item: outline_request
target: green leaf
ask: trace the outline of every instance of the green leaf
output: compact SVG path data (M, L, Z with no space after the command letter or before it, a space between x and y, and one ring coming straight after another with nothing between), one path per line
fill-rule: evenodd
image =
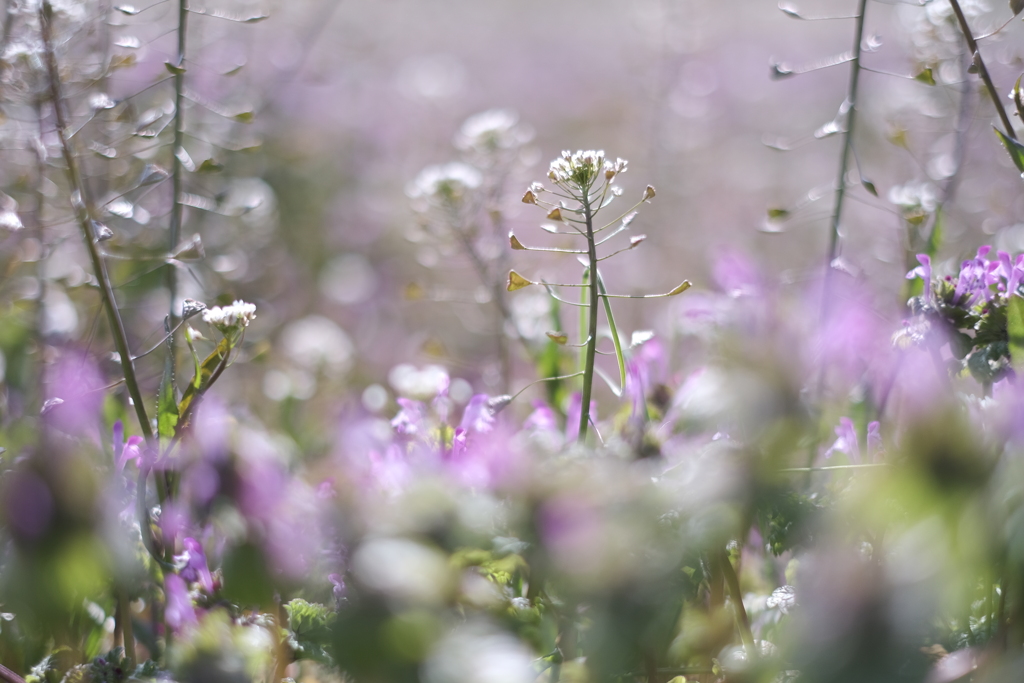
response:
M226 362L231 349L230 343L227 338L223 338L212 353L204 360L192 382L186 390L178 406L178 416L185 413L196 396L206 390L215 378L215 374L220 366Z
M767 210L769 220L776 221L784 220L789 217L790 211L784 208L772 207Z
M1022 174L1024 174L1024 145L1014 139L1007 137L1002 131L993 128L1007 150L1015 165Z
M178 405L176 399L176 389L173 381L172 368L168 361L165 366L160 386L158 398L158 417L157 424L159 437L162 443L171 440L175 435L179 418Z
M1007 329L1009 340L1009 350L1012 367L1019 372L1024 371L1024 298L1017 295L1011 295L1008 300L1007 311Z
M186 73L186 69L182 66L176 65L169 62L165 62L165 66L168 71L172 74L177 75L181 75Z
M614 346L615 354L618 365L620 382L619 387L620 392L624 390L626 381L626 368L622 349L621 340L618 334L609 297L602 297L611 335ZM598 269L596 280L601 294L607 294L607 292L602 277Z
M877 189L873 182L866 178L862 176L860 179L861 183L868 192L874 196L879 197Z
M243 123L247 124L253 122L255 118L255 113L251 111L245 111L234 115L232 118L237 121Z
M1009 5L1011 10L1015 16L1024 10L1024 0L1010 0Z

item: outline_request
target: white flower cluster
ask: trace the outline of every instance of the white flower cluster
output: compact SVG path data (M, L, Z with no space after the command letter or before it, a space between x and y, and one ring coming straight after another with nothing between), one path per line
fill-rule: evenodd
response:
M239 327L246 327L255 317L256 305L236 299L231 306L215 307L204 310L202 316L204 321L222 330Z
M529 127L519 124L517 112L509 109L492 109L472 116L464 122L454 140L455 148L464 151L470 151L485 155L501 150L508 150L520 147L532 139L534 133Z
M413 182L408 185L406 191L410 198L417 199L421 198L454 201L461 199L467 192L480 186L482 181L482 177L479 171L470 165L459 162L454 162L442 165L435 165L424 168Z
M589 190L602 173L608 182L618 174L625 171L628 162L620 158L614 162L606 161L604 150L596 150L578 151L573 153L565 149L560 157L551 162L548 177L560 185L569 185L584 191Z

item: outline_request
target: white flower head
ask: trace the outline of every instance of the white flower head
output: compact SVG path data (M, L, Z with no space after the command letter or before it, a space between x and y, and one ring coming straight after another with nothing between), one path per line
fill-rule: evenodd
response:
M406 191L409 196L414 199L431 199L447 202L458 202L470 191L480 186L482 181L482 176L476 168L467 164L459 162L453 162L448 164L428 166L421 171L414 181L409 184Z
M560 157L551 162L549 173L549 178L560 184L567 184L582 189L589 189L597 178L599 173L604 170L605 154L603 150L591 150L572 152L565 150Z
M256 304L247 303L241 300L237 300L228 306L210 308L202 312L203 321L225 332L246 327L255 317Z
M501 150L514 149L528 142L533 136L533 132L527 127L519 124L517 112L509 109L492 109L472 116L465 121L455 138L454 143L457 149L485 154Z

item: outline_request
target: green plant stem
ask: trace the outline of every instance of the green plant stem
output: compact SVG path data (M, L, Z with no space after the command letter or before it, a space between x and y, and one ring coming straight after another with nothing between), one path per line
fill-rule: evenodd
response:
M135 641L131 613L130 599L127 593L122 587L117 590L116 605L117 619L121 627L123 644L125 655L130 661L133 666L137 662Z
M168 251L173 253L181 239L181 232L183 220L183 206L181 202L181 196L183 189L183 165L179 155L183 149L184 129L184 116L183 112L184 100L185 59L188 13L189 13L188 0L179 0L178 7L177 51L177 70L174 76L175 99L173 148L172 153L172 204L168 236ZM178 288L177 268L172 264L167 264L166 283L170 298L169 305L168 329L174 329L178 314L176 307ZM166 370L172 383L176 369L175 340L172 330L167 340L168 350Z
M89 209L90 205L67 134L67 123L63 108L59 71L52 38L52 6L48 0L44 0L39 11L42 38L49 81L49 87L56 123L56 128L66 166L66 171L73 198L72 205L100 288L103 305L106 311L128 391L133 403L142 433L148 444L152 443L153 435L135 372L126 332L117 305L108 271L95 242Z
M857 13L849 89L844 104L848 109L843 136L842 150L839 167L835 202L831 220L828 265L832 263L838 255L840 226L846 191L846 175L852 148L852 141L856 120L856 108L860 70L860 64L867 0L859 0Z
M748 662L753 662L757 656L757 651L748 616L744 608L738 577L725 549L720 549L719 553L718 562L735 609L737 626L740 633L741 639L748 654Z
M590 420L590 407L596 356L597 334L597 324L599 308L599 293L597 285L597 272L598 261L594 234L592 209L586 191L582 201L587 232L588 253L590 277L589 296L589 312L588 333L583 372L583 387L578 440L579 445L585 444Z
M950 2L970 51L973 60L995 106L1008 137L1016 139L1014 129L993 83L987 68L982 58L976 41L959 4L958 0L950 0Z

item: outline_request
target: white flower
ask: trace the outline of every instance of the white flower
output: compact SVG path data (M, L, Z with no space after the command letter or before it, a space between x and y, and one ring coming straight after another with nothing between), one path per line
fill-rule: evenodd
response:
M588 190L597 178L599 173L609 170L605 160L605 154L603 150L582 150L572 153L565 149L558 159L551 162L548 176L557 183L570 185L581 190ZM624 170L626 161L620 160Z
M211 308L204 311L202 315L204 321L222 330L247 327L250 322L255 318L256 305L240 300L236 300L229 306Z
M406 191L409 196L414 199L421 198L433 199L445 201L456 201L462 198L468 191L479 187L482 181L482 177L479 171L470 165L459 162L454 162L442 165L435 165L424 168L413 182L409 184Z
M465 151L474 151L484 154L503 149L513 149L526 143L532 138L533 132L528 128L518 124L518 114L511 109L492 109L472 116L464 122L454 141L456 148Z

